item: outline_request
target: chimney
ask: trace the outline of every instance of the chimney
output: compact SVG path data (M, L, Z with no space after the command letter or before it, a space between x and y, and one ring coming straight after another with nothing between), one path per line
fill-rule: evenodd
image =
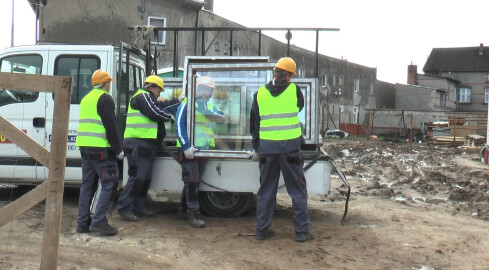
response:
M408 73L407 84L413 85L417 85L417 65L413 65L411 62L411 65L408 66Z
M209 11L213 12L214 0L206 0L205 2L204 9Z
M484 48L483 43L480 43L479 51L479 55L482 56L483 54L483 50Z

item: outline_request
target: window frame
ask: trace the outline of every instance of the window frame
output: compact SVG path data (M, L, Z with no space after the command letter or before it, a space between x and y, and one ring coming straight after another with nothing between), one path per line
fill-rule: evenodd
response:
M354 79L354 93L359 93L360 83L360 79Z
M305 76L305 72L304 68L297 68L297 77L300 78L304 78Z
M472 89L467 87L459 87L457 93L457 102L460 103L468 104L471 103L471 93ZM461 100L462 94L462 90L464 90L464 95L463 93L464 99L464 101ZM468 93L468 97L467 96ZM468 102L467 100L468 99Z
M166 45L166 31L158 31L159 40L155 40L155 38L154 33L151 33L150 42L152 43L150 44ZM167 23L167 19L166 17L152 16L148 16L148 21L147 19L148 25L152 25L151 22L152 19L157 20L163 20L163 26L161 27L166 27ZM158 27L160 26L156 26L154 27Z
M328 82L328 78L327 74L322 74L321 77L321 85L323 88L327 88Z
M222 69L229 70L255 69L258 70L273 70L275 63L265 62L261 60L256 60L256 57L234 57L237 61L230 65L227 63L219 63L220 58L216 63L211 60L216 60L216 57L187 57L185 65L185 69L186 75L184 76L183 89L187 95L189 107L187 105L187 133L191 144L194 144L194 126L190 123L194 123L194 112L196 75L198 73L204 73L207 71L217 71ZM311 79L305 78L292 78L292 82L296 83L300 87L306 89L306 94L304 108L305 117L304 118L306 129L303 136L306 144L317 144L318 140L318 119L317 114L318 100L316 87L319 81L315 78ZM236 150L214 150L202 150L195 153L196 156L220 158L249 158L249 152ZM250 58L255 59L255 62L244 62L240 59ZM248 135L243 138L251 140L251 136ZM249 118L249 115L241 115L241 117ZM207 59L208 63L203 63L204 59ZM226 57L229 62L230 57ZM315 115L312 115L314 111Z
M357 106L353 107L353 122L354 124L358 124L359 120L359 108L360 107Z

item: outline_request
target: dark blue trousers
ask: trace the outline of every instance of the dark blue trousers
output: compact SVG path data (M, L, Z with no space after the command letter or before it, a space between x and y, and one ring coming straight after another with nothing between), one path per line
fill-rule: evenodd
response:
M199 188L200 180L202 176L205 166L205 158L200 157L196 157L193 159L186 159L183 152L179 152L179 160L181 164L182 170L182 180L184 183L184 187L182 191L180 203L180 207L188 213L200 214L200 205L198 199Z
M310 224L310 217L307 204L307 191L306 182L303 169L303 162L300 150L291 153L275 154L266 154L260 155L259 167L260 169L260 187L257 194L257 198L256 219L257 217L256 228L256 232L265 232L267 228L271 226L273 216L276 203L276 197L280 173L282 172L287 192L292 200L294 228L294 232L308 232Z
M124 150L128 163L128 180L119 198L117 205L117 210L120 212L125 212L132 211L133 214L140 215L144 212L146 199L151 181L153 164L157 153L157 145L138 139L124 139Z
M117 187L117 182L119 178L119 171L115 155L111 154L105 149L100 151L85 150L81 150L82 164L82 181L80 191L78 212L78 226L88 228L91 224L97 226L102 226L108 224L106 216L110 211L113 205L112 194ZM90 209L91 201L99 183L101 184L101 191L94 214L90 224Z

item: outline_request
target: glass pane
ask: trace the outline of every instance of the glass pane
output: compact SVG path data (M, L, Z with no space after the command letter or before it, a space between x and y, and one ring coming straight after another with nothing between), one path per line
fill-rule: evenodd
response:
M306 120L309 120L307 119L306 118L306 104L308 104L307 101L307 87L304 87L300 86L300 89L304 97L304 105L305 103L304 109L302 109L299 113L299 118L303 135L309 134L307 132L307 128L308 126Z
M57 58L55 66L56 66L55 75L64 76L73 76L73 92L71 98L71 104L79 104L85 95L93 88L91 84L91 77L94 71L99 70L99 59L92 57L86 57L62 56Z
M80 64L80 68L78 76L78 90L79 94L78 94L81 98L79 101L90 91L92 90L91 78L94 71L95 72L98 68L99 70L99 63L98 59L92 58L81 58Z
M251 149L251 136L249 132L249 117L254 93L272 79L272 69L260 70L241 69L243 70L222 70L204 71L196 72L194 78L193 85L195 85L196 79L203 76L209 76L214 80L215 88L210 94L203 88L197 87L193 87L194 91L195 107L193 118L195 125L191 125L193 129L193 144L204 150L223 150L246 151ZM224 114L224 123L219 123L215 121L208 115L210 110L215 114ZM207 110L203 109L203 106L207 107Z
M159 100L169 100L174 98L178 98L182 93L182 78L164 78L164 91L161 92ZM164 122L166 131L165 141L169 142L170 145L174 145L176 142L176 137L175 124L173 120ZM177 79L173 81L169 81L172 79Z
M23 55L19 56L14 56L3 58L0 63L0 68L1 72L17 73L30 74L41 74L42 61L42 57L39 55ZM13 103L25 103L32 102L36 101L39 95L39 92L29 91L16 91L5 89L0 89L0 106Z

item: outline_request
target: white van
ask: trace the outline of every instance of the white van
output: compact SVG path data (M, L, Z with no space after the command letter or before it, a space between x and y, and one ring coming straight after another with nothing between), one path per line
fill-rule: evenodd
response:
M144 52L133 49L121 43L122 48L109 45L54 45L37 45L13 47L6 49L0 53L0 72L7 72L31 74L73 76L73 93L71 98L70 119L67 142L66 185L79 185L81 181L81 159L79 151L75 145L79 114L79 104L84 95L92 89L91 80L92 73L98 69L107 70L115 80L111 87L110 93L120 109L125 102L116 89L121 88L132 92L140 87L145 75L145 56ZM0 114L32 138L50 150L53 117L54 100L51 93L22 91L10 91L6 89L0 89ZM47 168L43 166L2 135L0 135L0 178L11 183L24 184L42 183L48 177ZM117 110L118 121L122 122L121 110ZM122 67L122 76L118 76L119 65ZM121 63L119 64L119 55L122 51ZM129 54L129 63L125 62Z
M214 130L217 148L199 152L195 155L209 157L200 187L201 210L213 216L230 217L239 216L251 206L253 195L259 189L259 173L258 164L250 160L251 138L249 131L249 114L254 93L272 78L273 63L266 57L186 57L183 78L164 78L165 86L164 97L171 98L174 93L186 92L189 104L193 104L196 79L201 76L212 76L217 88L226 92L226 100L215 97L214 104L222 107L227 121ZM145 77L146 57L145 53L123 43L118 47L107 45L37 45L8 48L0 53L0 72L11 72L48 75L71 75L74 80L71 100L65 185L81 185L81 160L79 151L75 145L79 114L79 102L91 89L91 74L98 69L107 70L115 80L110 91L116 105L116 114L119 136L123 136L124 122L128 100L141 85ZM41 144L50 150L53 108L52 93L0 90L0 114ZM322 155L318 150L322 143L319 134L317 79L295 79L305 96L305 107L300 116L305 144L303 151L306 164L316 165L307 167L306 176L309 194L330 194L330 162L325 159L317 159ZM29 184L38 184L46 180L48 175L47 169L6 138L0 134L0 183ZM166 148L159 152L153 167L151 189L167 191L182 191L181 167L174 158L176 138L172 121L167 123ZM187 131L193 144L194 106L188 106ZM285 187L281 178L278 192L285 192ZM121 169L122 179L127 180L127 170Z

